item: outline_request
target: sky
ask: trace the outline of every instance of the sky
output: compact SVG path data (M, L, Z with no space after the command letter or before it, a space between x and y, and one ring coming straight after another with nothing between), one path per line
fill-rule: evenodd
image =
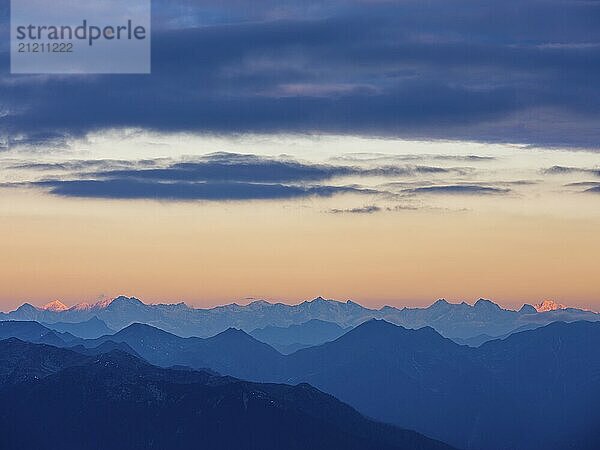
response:
M8 7L2 0L0 18L0 310L12 309L25 301L40 305L56 298L68 304L121 294L134 295L147 302L182 301L200 307L258 298L292 303L320 296L378 306L428 305L438 298L471 302L482 296L512 308L550 298L565 304L600 310L597 255L600 251L600 96L600 3L595 1L398 1L372 0L320 1L153 1L151 75L9 75Z

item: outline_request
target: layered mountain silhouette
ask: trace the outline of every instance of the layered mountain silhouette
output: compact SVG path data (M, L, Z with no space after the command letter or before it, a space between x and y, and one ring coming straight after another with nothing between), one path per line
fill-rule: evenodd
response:
M91 339L100 337L109 334L113 334L115 331L106 326L106 324L96 316L82 322L67 322L45 323L41 323L46 327L59 332L67 332L75 336L86 339Z
M594 435L599 414L595 409L600 400L600 323L580 322L567 324L558 322L535 330L517 333L504 340L495 340L475 349L458 345L429 328L409 330L381 321L370 321L349 332L334 342L299 351L285 358L281 378L289 382L307 382L347 402L369 416L413 429L465 449L528 449L599 448L600 436Z
M288 334L292 337L296 330L293 326L316 320L334 323L343 328L354 327L370 319L383 319L391 323L414 329L430 326L444 336L462 343L476 344L507 335L524 327L542 326L557 321L571 322L581 320L600 321L600 314L573 308L566 308L554 302L546 301L537 306L541 313L534 306L525 305L518 311L504 309L491 301L481 299L472 305L466 303L452 304L442 299L426 308L396 308L387 306L377 310L364 307L352 301L341 302L319 298L296 305L256 301L246 306L234 304L207 309L198 309L189 307L183 303L148 305L135 298L118 297L111 301L104 300L93 305L81 304L65 309L54 302L53 307L37 308L27 303L9 313L0 313L0 320L32 320L42 323L83 323L95 317L104 322L109 329L118 331L134 323L145 323L183 337L209 337L231 328L241 329L249 333L265 327L288 328ZM63 327L57 330L78 334L74 328L68 329ZM314 339L318 340L315 332ZM280 345L272 341L275 346Z
M347 403L369 417L419 432L463 449L592 449L600 447L600 436L594 432L599 415L596 406L600 401L600 322L559 322L486 343L477 348L457 344L429 327L411 330L380 320L369 320L333 341L285 355L240 330L230 329L211 338L183 338L144 324L133 324L117 333L97 339L64 342L63 346L71 348L75 344L96 353L101 346L123 345L153 364L165 367L177 366L198 369L208 368L222 374L257 382L307 383ZM12 325L22 338L37 339L47 335L38 323L4 322L0 327L1 336L8 337Z
M116 342L108 338L100 340L97 342L76 337L69 333L65 332L58 332L36 322L32 321L4 321L0 323L0 340L14 338L32 343L45 344L57 347L66 348L72 348L80 353L84 353L90 355L94 355L106 352L112 350L119 350L136 356L140 356L124 341Z
M54 448L79 450L105 448L118 449L262 449L347 449L364 450L421 449L448 449L452 448L413 432L368 420L350 407L306 384L296 386L253 383L200 371L164 369L155 367L131 355L117 350L92 356L50 346L27 343L13 338L0 342L0 448L27 450L35 448Z
M99 353L102 349L116 348L131 354L140 356L152 364L163 367L179 366L200 369L211 369L221 373L247 379L256 379L257 375L265 371L275 371L279 369L283 355L268 345L239 330L230 329L210 338L183 338L145 324L133 324L114 334L95 339L81 339L66 333L58 333L32 321L0 321L0 340L12 337L34 343L42 343L65 348L69 348L86 353Z
M249 333L258 340L267 343L279 351L284 354L290 354L300 349L322 344L326 342L332 341L343 335L350 328L343 328L335 323L316 319L312 319L304 323L285 327L269 326L257 329Z

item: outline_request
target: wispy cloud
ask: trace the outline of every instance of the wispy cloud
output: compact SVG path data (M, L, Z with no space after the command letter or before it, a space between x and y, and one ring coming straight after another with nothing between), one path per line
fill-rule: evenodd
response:
M6 169L13 170L26 170L44 172L48 171L67 172L97 171L100 170L114 170L117 168L147 168L157 166L169 160L164 159L146 160L135 160L137 161L125 160L103 159L101 160L69 160L58 162L26 162L20 161L6 166Z
M353 153L337 156L330 159L334 162L356 163L359 162L376 162L380 163L385 162L414 162L419 161L468 162L472 163L485 162L492 162L497 160L497 157L490 156L468 155L451 155L429 154L409 154L399 155L375 153Z
M335 214L372 214L381 211L382 209L381 207L373 205L368 205L366 206L353 208L343 209L333 209L329 210L330 213Z
M600 169L594 168L582 168L578 167L558 166L554 166L542 170L542 173L548 175L563 175L577 173L594 175L595 176L600 176Z
M301 162L292 159L263 157L254 155L227 153L216 153L184 162L175 162L165 167L142 170L138 168L127 170L111 170L95 173L97 177L122 178L135 178L149 180L176 181L228 181L251 182L305 182L331 179L336 177L363 176L401 177L422 174L466 173L466 169L458 169L419 165L387 165L368 167L345 165L321 164Z
M428 186L415 188L407 190L404 192L415 194L438 194L461 195L491 195L506 194L511 192L511 189L488 186L487 185L467 184L460 184L458 185Z

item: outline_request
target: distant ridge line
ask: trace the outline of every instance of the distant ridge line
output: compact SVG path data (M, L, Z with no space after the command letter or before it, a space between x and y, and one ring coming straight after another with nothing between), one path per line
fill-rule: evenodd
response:
M235 301L230 303L205 307L190 306L186 302L168 303L164 302L146 303L134 296L119 295L113 298L100 300L94 303L81 302L71 306L65 304L59 300L52 301L42 306L36 306L26 302L16 309L5 313L13 312L24 306L28 306L40 310L49 310L57 312L76 310L90 310L107 309L114 301L130 301L140 303L147 306L174 306L183 307L194 310L208 311L221 309L254 307L264 305L274 306L279 305L295 307L316 302L324 302L359 306L364 309L375 311L380 311L386 309L406 309L413 310L426 309L438 304L475 306L482 301L497 306L504 310L517 312L524 307L530 306L540 312L545 312L562 309L573 309L598 313L599 312L588 309L567 306L550 299L545 299L537 303L524 303L520 309L512 309L501 305L489 299L479 298L472 304L464 301L453 303L441 298L427 306L402 306L384 305L378 308L370 308L350 299L345 300L327 299L321 296L295 303L287 303L283 301L271 301L257 298L247 304L241 304Z
M68 330L68 324L86 322L96 317L112 330L118 331L135 322L151 325L182 337L211 337L231 327L250 333L255 330L271 326L283 328L316 320L333 323L344 329L355 327L370 319L382 319L394 324L413 329L429 326L444 336L462 344L478 346L484 341L505 336L518 329L531 329L558 321L571 322L581 320L600 321L600 314L575 308L565 308L555 302L545 301L542 312L527 303L518 310L505 309L490 300L478 299L474 304L449 302L443 299L438 300L428 307L402 308L387 306L376 309L363 306L351 300L343 302L320 297L293 305L258 300L245 305L231 304L207 308L193 308L184 303L168 304L147 304L135 297L120 296L111 300L105 299L92 305L80 304L69 307L56 301L44 309L27 303L8 313L0 313L0 320L32 320L47 324L63 323L63 329Z

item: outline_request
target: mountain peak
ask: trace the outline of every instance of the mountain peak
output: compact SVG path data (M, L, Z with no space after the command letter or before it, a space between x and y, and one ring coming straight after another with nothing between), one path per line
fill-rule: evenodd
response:
M474 307L481 308L486 308L501 309L500 306L490 300L480 298L474 305Z
M525 304L520 308L519 313L524 314L532 314L537 312L537 309L533 306L529 304Z
M261 299L262 300L256 300L247 305L250 307L255 308L257 308L268 307L272 305L271 303L265 300Z
M21 312L26 311L36 311L39 309L29 303L24 303L15 310Z
M76 305L71 308L76 311L84 311L94 309L104 309L108 307L113 301L113 299L107 298L101 298L93 304L88 303L84 302Z
M358 308L362 309L364 307L358 303L355 302L351 300L347 300L346 303L347 306L350 307L354 308Z
M387 330L394 329L392 330L399 329L404 330L404 327L393 324L383 319L372 318L372 319L367 320L350 331L352 332L358 330Z
M558 310L562 309L566 309L566 305L560 304L550 299L546 299L541 302L541 303L534 305L534 309L535 308L537 312L545 312Z
M161 336L171 338L176 338L176 336L168 332L161 329L145 323L134 322L122 329L114 335L121 338L127 336L139 338L139 337L150 338L156 339L156 338Z
M230 327L220 333L219 334L219 335L224 336L246 335L246 333L238 328Z
M112 307L122 305L130 305L141 306L146 305L138 299L134 297L119 296L107 303L105 303L107 307L111 306Z
M57 312L59 312L64 311L68 309L68 307L60 301L56 300L49 303L48 303L41 307L42 310Z
M448 301L444 299L438 299L436 302L431 305L431 307L444 307L450 305Z
M123 328L120 332L129 331L143 330L158 329L148 324L138 322L134 322L129 325Z

